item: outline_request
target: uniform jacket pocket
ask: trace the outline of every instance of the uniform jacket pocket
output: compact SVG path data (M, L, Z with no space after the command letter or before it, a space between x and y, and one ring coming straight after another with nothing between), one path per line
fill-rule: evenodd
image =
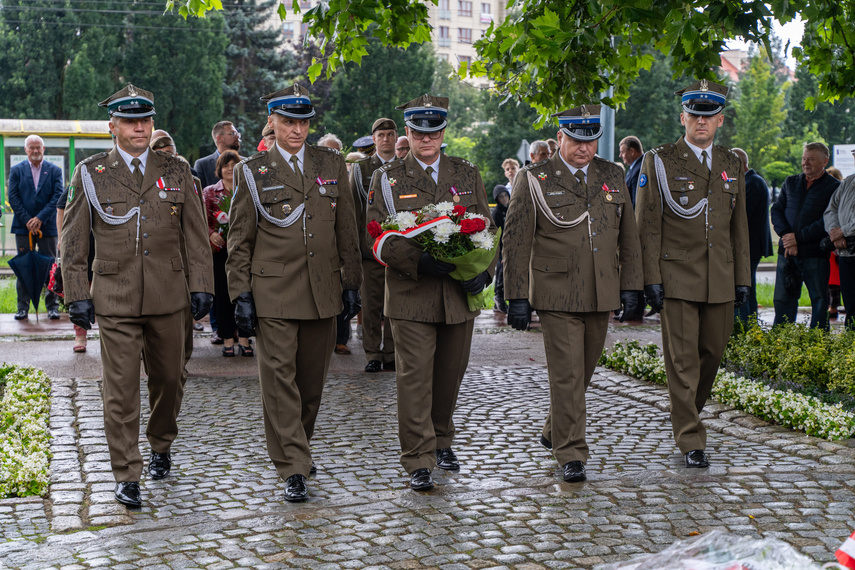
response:
M548 273L566 273L568 270L568 259L560 257L534 256L533 255L531 265L533 270Z

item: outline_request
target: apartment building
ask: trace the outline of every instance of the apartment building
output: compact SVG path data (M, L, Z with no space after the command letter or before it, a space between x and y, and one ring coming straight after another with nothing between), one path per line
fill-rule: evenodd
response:
M491 22L503 22L506 13L504 0L438 0L438 6L428 2L429 20L433 30L432 36L433 44L437 57L456 66L463 62L472 62L477 56L473 43L482 37ZM302 24L300 15L295 15L289 11L286 20L281 23L287 40L296 43L301 43L306 32L306 25ZM305 11L317 4L319 0L299 0L300 9ZM290 0L286 0L288 4L290 9Z

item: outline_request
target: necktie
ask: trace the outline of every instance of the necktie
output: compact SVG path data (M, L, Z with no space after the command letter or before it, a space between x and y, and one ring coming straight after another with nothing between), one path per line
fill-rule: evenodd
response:
M576 171L575 176L578 180L583 189L587 190L587 186L585 180L585 173L581 169Z
M132 175L136 184L137 184L138 188L142 186L143 178L143 174L140 169L141 161L137 158L133 158L131 162L133 168Z
M701 154L701 162L709 171L710 167L707 161L708 155L706 150L703 150Z
M433 172L435 172L433 168L430 166L428 166L425 170L426 173L430 176L432 181L433 181L433 175L432 177ZM436 184L436 182L433 183Z
M290 159L293 169L299 180L301 189L304 189L304 180L301 172L298 165L298 158L296 155L292 155Z

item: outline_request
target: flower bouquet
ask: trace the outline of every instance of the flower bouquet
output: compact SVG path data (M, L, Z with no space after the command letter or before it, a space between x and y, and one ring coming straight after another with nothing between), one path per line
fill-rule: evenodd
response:
M214 212L214 217L218 224L217 232L221 235L224 241L227 241L228 231L229 233L229 212L232 199L232 194L224 194L220 197ZM211 244L213 251L216 252L220 251L222 248L215 245Z
M472 279L487 269L494 259L501 234L501 229L494 235L489 230L489 221L485 216L466 211L466 207L448 202L428 205L415 212L404 211L388 217L382 224L372 220L368 225L368 232L375 240L373 248L374 256L381 264L386 265L382 258L382 246L389 237L397 236L412 239L427 253L437 260L453 264L457 267L449 276L459 281ZM468 309L473 311L488 307L488 295L486 290L475 295L467 294Z

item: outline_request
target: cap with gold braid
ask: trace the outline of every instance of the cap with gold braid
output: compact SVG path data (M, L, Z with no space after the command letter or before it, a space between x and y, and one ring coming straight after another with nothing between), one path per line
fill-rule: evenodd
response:
M413 130L420 132L434 132L442 130L447 126L447 116L449 103L449 99L444 97L437 97L426 94L395 108L398 110L403 110L406 125Z
M599 139L602 135L602 131L600 119L600 115L601 105L584 105L553 114L552 117L558 117L560 130L565 134L573 139L585 142Z
M289 87L261 97L261 100L266 102L268 107L268 114L276 113L286 117L300 119L308 119L314 117L316 113L309 97L309 91L296 83Z
M153 96L151 92L137 88L131 84L128 85L105 100L99 103L99 106L107 108L108 112L111 117L133 118L142 118L155 115Z
M681 90L675 92L676 95L681 96L681 102L683 110L688 113L694 115L712 116L717 114L723 110L726 103L727 87L714 82L703 79Z

